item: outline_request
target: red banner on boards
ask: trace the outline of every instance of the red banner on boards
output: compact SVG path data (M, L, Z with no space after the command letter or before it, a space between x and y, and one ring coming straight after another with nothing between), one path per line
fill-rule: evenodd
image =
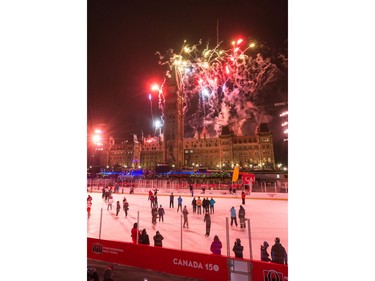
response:
M254 174L246 173L242 173L242 183L246 185L253 184L255 183L255 176Z

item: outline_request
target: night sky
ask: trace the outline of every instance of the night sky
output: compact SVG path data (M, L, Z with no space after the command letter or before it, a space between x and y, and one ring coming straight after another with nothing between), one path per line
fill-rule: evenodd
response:
M165 71L158 63L157 51L162 53L169 49L179 50L184 40L196 44L200 39L211 46L215 46L218 38L227 44L239 37L254 39L262 44L264 52L275 54L282 53L287 56L288 21L288 10L287 1L205 1L201 0L179 1L158 0L150 1L143 0L125 1L114 0L108 1L91 0L87 2L88 8L87 42L88 50L88 63L87 70L88 78L87 111L88 130L97 124L107 124L106 131L115 137L125 137L133 133L140 135L142 130L146 136L152 133L151 110L148 96L152 82L162 82ZM274 136L276 160L287 162L287 142L283 142L284 137L278 116L283 108L272 106L276 102L287 102L287 75L280 82L265 89L263 105L274 118L269 124ZM153 111L157 109L157 99L153 99Z

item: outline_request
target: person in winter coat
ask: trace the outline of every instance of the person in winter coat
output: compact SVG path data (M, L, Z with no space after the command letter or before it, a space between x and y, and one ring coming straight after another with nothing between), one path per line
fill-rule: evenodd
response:
M158 246L162 247L162 241L164 238L160 233L159 231L156 231L156 234L153 238L154 242L154 246Z
M135 244L137 244L137 239L139 239L139 238L141 234L141 233L138 229L138 224L136 223L134 223L132 230L131 228L131 232L132 242Z
M238 215L240 223L240 228L244 228L246 227L245 224L245 210L243 206L241 204L240 207Z
M269 257L269 255L267 251L267 249L269 246L269 244L265 241L264 240L263 245L260 246L261 254L261 261L266 261L264 262L272 261Z
M111 266L109 266L104 270L103 275L103 281L114 281L113 278L113 267Z
M211 218L209 212L206 212L204 218L204 222L206 222L206 232L205 236L208 237L210 234L211 222Z
M182 201L183 201L181 196L179 196L177 200L178 202L178 204L177 213L180 209L182 212Z
M156 206L154 206L151 211L152 217L152 224L156 224L157 214L158 216L158 210Z
M183 228L189 228L188 221L188 215L189 213L185 204L183 211L182 209L183 218L184 218Z
M120 213L121 207L120 203L118 200L116 203L116 216L118 216L119 211Z
M194 197L191 204L192 204L193 212L194 213L196 213L196 208L197 204L196 206L196 201L195 197Z
M143 229L141 235L139 239L139 244L150 245L149 236L146 231L146 229Z
M236 211L234 207L232 206L231 210L230 208L231 220L231 226L233 225L233 221L237 227L238 224L237 223L236 215Z
M245 203L245 201L246 195L244 191L242 191L241 195L242 201L243 206Z
M113 198L113 197L111 194L108 198L107 206L107 210L110 210L108 209L112 210Z
M244 247L241 245L241 241L238 237L234 243L233 249L232 249L235 254L235 257L238 258L243 258L243 251Z
M210 208L210 214L214 214L214 205L216 202L212 197L209 202Z
M87 281L99 281L99 276L97 272L95 267L88 267L87 270Z
M197 214L201 214L202 202L202 201L199 196L197 200L196 199L197 210Z
M272 246L271 251L272 262L288 265L287 258L287 254L285 249L280 242L280 238L276 236L275 240L275 244Z
M174 208L174 197L173 192L172 192L169 197L170 197L170 201L169 208Z
M213 254L220 255L221 255L221 252L222 244L217 235L215 235L214 238L213 242L211 243L210 250Z
M87 201L91 201L92 199L93 198L89 195L88 194Z
M88 200L90 201L87 201L87 209L88 219L90 216L91 212L92 200Z
M125 198L124 197L123 204L123 209L125 213L125 217L127 217L129 208L129 204Z
M159 223L161 219L164 223L164 216L165 212L163 207L162 206L161 204L158 210L159 219Z

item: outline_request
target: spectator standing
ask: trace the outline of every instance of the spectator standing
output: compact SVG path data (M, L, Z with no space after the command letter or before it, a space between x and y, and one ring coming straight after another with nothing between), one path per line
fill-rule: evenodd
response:
M188 219L188 213L189 215L187 208L185 204L183 211L182 209L183 218L184 218L183 228L188 228L189 230Z
M169 209L170 208L174 208L174 197L173 192L172 192L169 197L170 197Z
M141 233L138 229L138 224L136 223L134 223L132 230L131 228L131 232L132 242L135 244L137 244L137 242L141 234Z
M87 270L87 281L99 281L99 276L97 272L95 267L88 267Z
M214 205L216 202L211 196L211 198L209 202L210 206L210 214L214 214Z
M275 240L275 244L272 246L271 251L272 262L288 265L287 258L287 254L285 249L280 242L280 238L276 236Z
M117 201L116 204L116 215L117 217L121 209L121 206L119 201Z
M243 251L244 247L241 245L241 241L238 237L234 243L233 249L232 249L235 254L235 257L238 258L243 258Z
M149 236L146 231L146 229L143 229L141 234L140 236L139 243L145 245L150 245Z
M113 268L112 266L108 266L104 271L103 276L103 281L114 281L113 278Z
M266 261L264 262L272 261L269 257L269 255L267 251L267 249L269 246L268 242L264 241L263 243L264 244L260 246L261 256L261 261Z
M242 204L245 205L245 201L246 195L244 191L242 191L241 196L242 200Z
M231 220L231 226L233 225L233 221L235 223L236 227L238 226L236 216L236 211L234 207L232 206L231 210L230 208Z
M194 197L191 204L192 204L193 212L194 213L196 213L196 208L197 210L196 206L197 208L196 201L195 197Z
M211 218L209 212L206 212L204 216L204 222L206 222L206 232L205 236L208 237L210 234L211 222Z
M244 228L246 227L245 224L245 210L243 206L241 204L240 207L238 215L240 223L240 228Z
M178 205L177 212L180 210L182 211L182 202L183 200L181 196L179 196L177 200L178 201Z
M159 223L161 219L162 221L163 223L164 221L164 217L165 211L163 207L162 206L161 204L158 210L159 219Z
M198 195L198 199L196 201L197 210L197 214L201 214L202 202L202 201Z
M222 244L217 235L215 235L214 238L213 242L211 244L210 249L212 253L217 255L221 255L221 252Z
M154 246L157 246L162 247L162 241L164 238L160 233L159 231L156 231L156 235L153 238L154 242Z

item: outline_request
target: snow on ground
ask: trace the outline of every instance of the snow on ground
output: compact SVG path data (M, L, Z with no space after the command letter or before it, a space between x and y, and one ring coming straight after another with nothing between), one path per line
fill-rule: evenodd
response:
M210 248L214 235L218 235L223 245L222 254L227 256L226 218L228 218L229 226L229 255L234 256L232 249L235 239L240 238L244 247L244 258L250 258L250 247L248 229L241 229L239 225L238 211L242 201L238 192L236 196L227 194L195 194L195 197L204 196L209 198L213 197L215 201L215 213L211 215L211 231L209 237L205 237L205 226L203 210L201 214L193 214L191 203L193 198L190 194L174 192L174 208L169 208L169 193L161 190L158 194L158 205L162 205L165 210L164 222L157 221L156 225L152 225L150 204L147 193L125 194L113 194L114 200L112 210L107 210L107 206L102 197L101 192L88 192L93 197L91 213L87 225L87 236L93 238L99 238L101 209L103 209L102 218L101 239L125 242L131 242L131 229L137 220L137 215L139 211L139 230L145 229L149 235L151 245L153 245L153 237L158 229L164 237L163 247L205 253L211 253ZM288 253L288 199L262 198L264 194L257 196L253 193L246 200L244 207L246 211L246 218L250 220L252 257L256 260L260 260L260 246L265 240L271 245L268 249L269 255L276 236L281 238L281 243ZM188 217L189 229L181 228L181 212L177 212L177 198L180 194L183 199L182 204L187 206L189 213ZM121 208L124 196L130 204L127 219L122 209L116 218L116 202L120 201ZM233 205L236 209L238 226L230 226L230 209Z

